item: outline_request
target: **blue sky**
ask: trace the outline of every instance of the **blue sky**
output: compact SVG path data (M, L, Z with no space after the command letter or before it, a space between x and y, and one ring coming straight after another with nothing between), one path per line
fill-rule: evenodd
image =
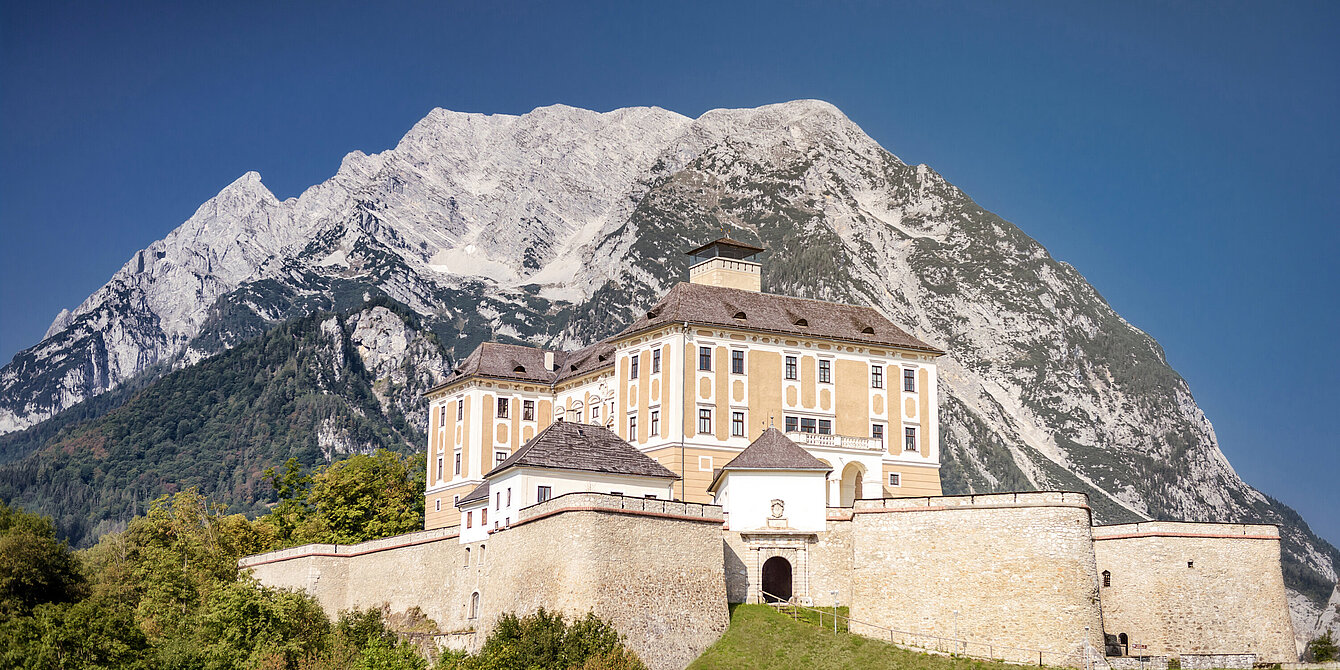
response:
M905 162L929 164L989 209L1009 219L1083 273L1124 317L1157 338L1215 426L1225 452L1245 480L1294 506L1331 542L1340 541L1340 440L1335 436L1340 360L1333 342L1340 325L1340 183L1340 39L1340 3L756 3L521 4L498 10L486 4L298 3L4 3L0 7L0 359L35 344L60 308L76 306L134 253L187 219L198 205L246 171L254 169L281 199L329 177L349 150L383 151L432 108L518 114L554 102L601 110L651 104L695 116L706 110L813 97L831 101Z

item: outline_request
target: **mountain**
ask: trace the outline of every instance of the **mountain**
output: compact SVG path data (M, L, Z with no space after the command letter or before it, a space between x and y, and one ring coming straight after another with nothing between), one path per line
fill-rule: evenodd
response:
M10 455L27 445L31 452L0 468L0 497L55 518L62 535L78 544L90 544L102 533L120 528L157 496L192 486L242 512L261 512L274 493L262 477L263 470L295 456L306 467L329 462L338 455L384 449L415 454L426 440L426 404L421 394L444 379L449 366L435 335L421 333L417 315L387 299L375 299L357 310L342 314L320 313L292 320L221 354L167 374L116 402L81 414L69 410L44 423L34 445L23 444L24 432L0 437L0 453Z
M1244 483L1220 451L1211 425L1155 340L1121 318L1075 268L1055 259L1016 226L985 210L927 166L904 164L827 102L799 101L751 109L713 110L693 119L652 107L600 113L554 105L519 116L466 114L434 109L392 149L375 155L349 154L333 178L281 202L250 172L220 192L170 235L140 252L80 306L58 316L46 338L0 370L0 429L46 431L39 422L109 390L192 365L263 334L280 321L323 311L355 310L369 298L388 297L415 313L453 361L487 338L572 347L613 334L685 274L683 251L723 232L767 247L763 283L770 292L873 305L916 336L950 352L941 362L944 483L950 493L1056 487L1089 492L1098 519L1260 520L1282 524L1292 604L1300 636L1314 630L1336 580L1340 552L1313 534L1295 512Z

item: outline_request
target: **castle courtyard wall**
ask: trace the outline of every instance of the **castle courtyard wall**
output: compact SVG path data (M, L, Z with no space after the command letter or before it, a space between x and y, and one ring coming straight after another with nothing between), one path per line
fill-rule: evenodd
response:
M1076 665L1085 643L1102 653L1103 631L1098 598L1098 574L1092 549L1090 512L1085 494L1041 492L1031 493L868 500L857 501L852 522L853 550L851 618L853 632L919 646L946 646L946 650L1029 663L1043 662L1050 665ZM967 648L931 639L928 635L971 641Z
M238 563L266 586L300 589L312 594L332 618L345 608L389 606L395 612L418 606L446 632L474 631L466 646L477 650L501 613L528 614L542 607L577 617L592 612L614 625L629 645L653 670L683 669L724 632L728 624L721 534L722 514L716 506L583 493L561 496L521 511L521 517L512 527L491 533L487 541L462 545L453 526L354 545L310 545L246 558ZM472 618L470 605L474 594L479 593L479 609Z
M1102 611L1108 634L1127 634L1131 655L1255 654L1259 663L1291 662L1298 658L1282 575L1278 528L1268 525L1148 522L1094 528L1094 545L1098 569L1110 573L1110 585L1101 588Z

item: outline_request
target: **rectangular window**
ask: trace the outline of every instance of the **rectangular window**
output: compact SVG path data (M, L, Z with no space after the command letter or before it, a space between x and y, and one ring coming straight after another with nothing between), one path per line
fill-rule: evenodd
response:
M794 356L785 356L785 379L789 380L793 380L797 379L797 358Z
M474 512L470 511L466 513L466 528L473 528L473 513Z
M441 482L444 478L444 459L442 456L438 456L436 464L436 480Z
M512 490L509 486L506 491L506 504L510 507L512 503Z
M645 494L644 498L649 499L657 499L657 495L655 494Z
M871 429L871 437L879 442L882 447L884 443L884 426L881 424L872 424Z
M459 421L463 419L464 415L464 399L462 398L457 400L456 407L456 420Z
M900 473L889 473L889 486L894 487L898 487L901 485L900 480Z
M537 486L537 503L547 501L552 498L552 488L549 486Z
M637 439L637 415L629 415L628 420L628 435L627 440L631 442Z
M654 436L659 435L659 425L660 423L659 410L650 410L650 422L649 427L650 431L650 435Z
M832 424L831 420L825 419L818 419L818 433L825 435L832 434Z
M482 527L487 525L488 519L488 511L486 506L480 510L481 512L481 518L480 522ZM483 555L481 551L481 560ZM487 502L486 498L485 500L486 504Z
M441 511L441 499L439 498L435 500L435 511Z
M501 504L502 493L502 491L495 492L495 510L500 510Z
M712 371L712 361L711 348L707 346L699 346L698 366L698 370L703 371Z
M439 409L439 427L444 426L446 422L447 418L447 409L445 405L441 405Z
M661 372L661 357L662 353L659 348L652 351L651 368L651 372L654 374Z
M906 368L903 371L903 388L905 392L916 392L916 372L914 369Z
M522 419L526 421L535 421L535 402L532 400L524 400L522 406Z
M878 389L884 387L883 378L883 367L876 365L871 367L871 387Z
M462 456L460 451L456 451L454 455L454 475L460 476L461 474Z
M712 409L699 409L698 417L698 433L713 433L712 418Z
M699 456L698 460L699 464L699 470L709 472L713 471L713 460L711 456Z
M495 451L495 467L500 465L509 457L509 452L505 451Z
M591 406L591 418L593 423L598 423L598 419L600 418L600 413L601 407L598 403Z
M636 380L639 375L640 353L635 353L630 356L630 380Z
M744 351L738 350L731 350L731 374L745 374L745 355Z
M733 411L731 414L731 435L734 436L740 437L745 435L745 413L741 411Z
M818 365L818 383L831 383L831 361L827 360L819 360Z
M797 432L799 428L799 421L797 417L791 416L787 416L785 419L785 432Z
M453 498L453 503L452 503L454 507L459 505L460 496L458 495L454 495Z
M497 401L496 418L508 418L509 414L509 405L510 407L509 399L504 397L499 397Z
M905 451L917 451L918 449L917 444L916 427L905 427Z
M801 432L808 433L817 433L817 423L815 418L801 418L800 425Z

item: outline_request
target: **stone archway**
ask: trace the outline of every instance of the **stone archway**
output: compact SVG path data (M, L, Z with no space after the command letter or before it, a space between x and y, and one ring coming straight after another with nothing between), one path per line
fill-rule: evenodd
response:
M841 493L840 506L849 507L853 506L855 500L863 497L863 481L866 470L860 462L850 462L842 470L840 487Z
M761 579L764 602L770 602L787 601L791 599L793 590L792 569L791 563L786 559L780 556L773 556L765 561L762 567L762 574Z

